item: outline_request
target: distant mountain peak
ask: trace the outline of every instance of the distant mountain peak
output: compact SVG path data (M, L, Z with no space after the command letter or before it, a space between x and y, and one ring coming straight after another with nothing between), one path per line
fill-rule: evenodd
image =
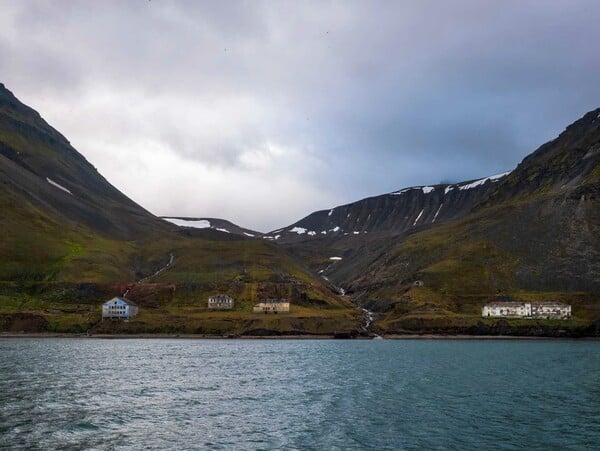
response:
M212 229L220 232L242 236L250 238L257 238L262 237L263 233L241 227L227 220L218 218L194 217L168 216L161 216L162 219L168 222L184 228L201 229Z

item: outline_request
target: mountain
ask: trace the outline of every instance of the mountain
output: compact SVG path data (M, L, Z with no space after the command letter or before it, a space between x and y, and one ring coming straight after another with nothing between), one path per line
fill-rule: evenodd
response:
M244 235L253 233L222 220L202 219L215 228L199 229L178 226L155 216L114 188L69 142L34 110L20 102L4 85L0 85L0 248L0 330L84 331L90 329L95 332L148 332L246 334L316 333L349 332L358 328L358 311L349 301L336 295L305 267L303 263L273 243ZM107 298L125 294L140 306L140 316L128 323L100 322L100 305ZM252 306L264 297L288 297L293 305L292 313L276 319L252 314ZM206 298L217 292L228 293L236 298L236 309L231 312L207 312Z
M133 239L144 232L169 230L168 226L114 188L85 158L74 149L66 138L45 122L37 112L19 101L0 83L0 157L2 161L0 168L2 199L6 200L10 196L17 206L25 205L43 210L71 224L83 225L91 229L101 231L108 236L126 239Z
M162 216L161 218L180 227L198 229L213 229L224 233L228 233L253 238L259 238L263 236L263 233L244 228L224 219L212 218L201 218L179 217L172 217Z
M587 114L570 126L554 140L545 144L525 159L509 175L451 186L417 187L312 214L295 224L277 232L279 241L334 284L342 287L359 303L381 313L377 325L384 332L443 329L449 331L488 333L490 326L481 323L480 307L492 299L563 300L574 305L575 316L589 323L600 319L600 108ZM415 286L414 281L421 281L424 286Z
M332 286L340 290L341 286L348 286L368 268L367 263L376 262L388 246L399 238L467 215L493 191L496 186L511 173L500 174L454 184L444 184L404 188L387 194L371 197L327 210L317 211L291 225L266 233L263 238L276 242L307 263L314 272L319 274Z
M271 232L265 236L283 244L351 235L358 236L369 233L403 233L429 224L440 223L459 217L469 212L495 185L510 173L506 173L460 183L405 188L388 194L372 197L330 209L315 212L291 225Z

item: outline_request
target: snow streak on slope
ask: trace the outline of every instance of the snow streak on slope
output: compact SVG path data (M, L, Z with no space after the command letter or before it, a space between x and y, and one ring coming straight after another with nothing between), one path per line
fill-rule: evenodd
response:
M466 185L458 186L459 190L465 190L477 187L482 185L489 181L495 182L508 175L511 171L491 176L478 180L477 180Z
M54 181L47 177L46 180L48 183L57 188L71 195L72 195L72 192L66 188Z
M433 219L432 222L433 223L435 222L444 204L442 203L441 203L438 209L435 214Z
M421 210L419 214L413 224L413 226L416 226L417 223L423 214L424 213L424 209L422 210Z

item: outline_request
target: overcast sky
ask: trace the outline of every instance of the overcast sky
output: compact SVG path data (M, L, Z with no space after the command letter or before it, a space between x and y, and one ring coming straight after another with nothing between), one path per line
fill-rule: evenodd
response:
M222 217L263 232L287 225L314 211L409 186L472 179L512 169L525 156L589 110L600 107L600 5L596 0L482 1L395 1L391 2L183 1L0 1L0 80L20 99L37 110L119 189L157 215Z

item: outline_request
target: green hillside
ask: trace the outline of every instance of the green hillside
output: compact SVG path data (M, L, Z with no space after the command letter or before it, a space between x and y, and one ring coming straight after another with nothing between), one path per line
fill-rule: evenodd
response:
M196 230L178 227L152 215L111 186L66 140L33 110L19 102L4 86L0 86L0 255L0 331L39 331L78 332L82 331L204 333L232 334L255 333L331 333L358 329L358 311L352 304L327 288L299 262L275 245L260 239L249 239L212 230ZM127 289L129 297L141 306L139 317L128 322L100 322L100 304L111 297L123 294ZM288 297L292 302L291 312L274 319L252 313L251 306L266 296ZM207 297L216 292L224 292L236 297L237 304L234 312L206 312ZM153 276L171 260L174 256L167 269Z
M461 218L392 239L377 239L365 245L376 258L353 262L352 274L343 281L358 301L382 312L377 325L383 331L420 330L478 330L485 330L494 320L482 321L479 310L485 303L495 299L532 301L559 300L573 305L574 320L538 326L594 331L598 331L600 312L600 109L586 115L571 126L555 140L545 145L528 157L479 204L468 214ZM425 282L423 287L412 286L417 279ZM532 326L522 323L516 328Z

